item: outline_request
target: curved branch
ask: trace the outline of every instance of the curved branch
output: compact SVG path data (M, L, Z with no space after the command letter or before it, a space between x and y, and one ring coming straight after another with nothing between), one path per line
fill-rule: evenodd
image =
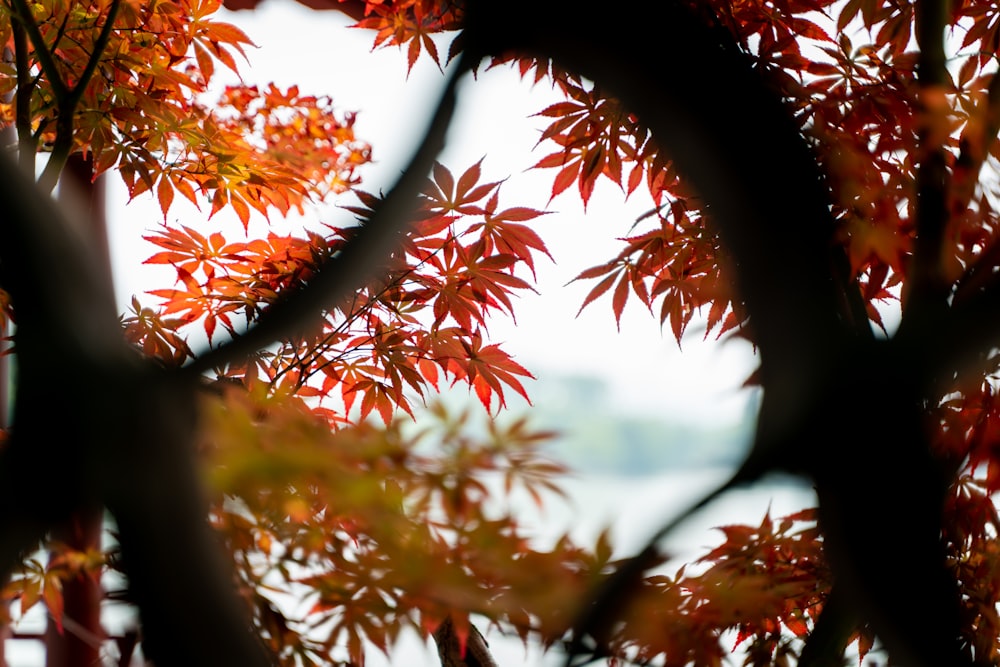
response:
M383 260L398 248L400 235L405 231L416 211L419 195L436 158L444 146L448 128L455 109L455 94L458 81L471 68L467 58L460 57L448 79L423 140L399 179L370 217L339 254L324 261L309 284L294 290L284 292L279 300L262 314L255 324L243 334L218 347L205 352L184 368L185 372L199 375L211 369L242 358L270 344L304 329L332 304L354 292L379 274Z
M827 595L818 619L806 640L798 662L797 667L842 667L844 663L844 655L852 635L858 628L860 620L855 606L851 602L842 589L835 584Z
M17 86L15 92L15 125L18 141L18 161L25 173L34 174L36 160L37 140L33 135L31 119L31 99L37 79L32 76L28 60L28 41L24 26L20 21L14 21L11 26L14 48L15 64L17 80Z
M313 281L276 304L244 335L199 357L177 377L139 368L126 356L107 287L79 256L79 250L57 212L0 161L0 220L0 270L17 303L24 343L15 440L0 456L20 451L36 462L46 441L73 451L62 463L67 480L86 479L45 500L50 514L88 494L99 494L115 512L154 660L159 664L267 664L227 596L228 581L205 525L190 453L192 380L212 367L241 357L295 331L378 272L378 260L394 249L432 163L445 138L458 78L481 57L513 50L548 57L598 82L639 115L708 202L732 257L763 363L764 402L755 446L736 478L746 480L778 468L802 472L816 479L821 501L821 518L837 576L900 661L916 665L966 665L954 650L953 590L941 576L938 496L915 401L927 362L897 345L860 343L837 271L845 259L835 243L824 178L792 118L756 75L729 34L700 22L680 0L642 2L639 22L634 11L593 15L571 0L469 1L466 43L471 50L450 78L424 142L395 188L343 252L323 266ZM862 497L855 487L856 467L861 459L880 486ZM897 572L891 550L912 548L916 554L905 579ZM71 424L49 418L52 403L74 405ZM53 388L50 379L58 369L73 381ZM90 384L110 388L108 397L96 396ZM868 423L874 417L893 421L872 429ZM27 468L0 466L10 476ZM927 587L910 586L915 573Z
M680 0L645 3L627 12L584 13L572 0L510 0L503 3L469 3L466 43L481 55L501 55L512 51L557 60L561 66L594 80L636 113L709 205L723 243L734 258L738 289L749 312L753 338L759 346L764 397L754 447L735 478L746 480L775 469L800 472L814 479L820 498L820 516L835 575L898 661L915 665L968 664L958 649L958 594L947 572L939 534L943 493L918 412L929 375L916 347L865 340L852 324L837 267L843 267L843 250L835 244L827 188L816 160L790 114L759 77L728 33L704 23ZM920 570L921 589L900 574L890 554L900 551L919 553L908 575ZM854 487L857 461L864 460L866 473L879 480L878 488L862 498ZM884 423L872 430L873 419Z
M800 380L816 367L817 359L827 355L831 343L848 335L850 315L843 310L844 299L830 266L841 251L832 245L834 224L828 206L827 188L816 161L785 107L762 84L730 36L695 19L681 1L644 3L641 22L631 13L608 12L596 19L569 1L469 3L467 44L488 55L517 51L556 59L564 66L595 80L637 114L711 207L712 219L718 221L723 242L734 256L741 294L751 312L754 340L760 345L765 374L803 364ZM789 385L782 393L791 403L798 403L805 387ZM779 383L764 381L775 392Z

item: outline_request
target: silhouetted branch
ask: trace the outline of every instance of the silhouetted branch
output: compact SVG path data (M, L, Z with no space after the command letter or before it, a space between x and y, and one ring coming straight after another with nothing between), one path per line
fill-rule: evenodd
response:
M834 585L826 599L819 617L805 641L805 645L799 657L797 667L844 667L843 655L853 634L858 628L859 622L858 611L841 589Z
M0 284L10 292L17 314L18 375L12 432L0 455L0 566L6 574L25 550L34 549L47 528L66 518L73 509L104 502L116 519L124 563L143 624L146 654L160 666L234 664L267 667L272 663L252 633L248 614L236 599L232 573L207 522L207 506L200 491L193 450L195 383L154 370L126 346L114 307L111 287L88 241L17 167L0 155Z
M947 103L944 92L949 77L945 66L944 31L948 16L948 3L944 0L920 0L915 7L916 36L919 48L917 69L918 91L918 106L917 146L913 156L916 162L916 193L917 205L915 215L916 235L907 283L903 293L903 318L899 329L900 335L909 336L911 329L924 329L943 316L950 289L943 272L944 248L942 243L950 212L948 200L952 178L947 167L948 158L944 144L948 134Z
M433 638L438 650L439 657L442 667L498 667L485 639L473 624L468 624L468 634L464 639L460 637L450 615L438 627L433 633Z
M261 314L258 320L245 333L218 347L203 353L184 369L188 372L199 374L245 356L285 337L293 336L321 316L326 309L356 291L379 274L386 258L399 247L400 237L412 221L418 206L418 198L437 156L444 147L446 135L455 107L455 91L459 80L469 69L468 60L460 57L448 79L423 140L398 181L379 204L371 216L337 255L324 261L308 284L282 293L278 301Z
M754 447L735 478L745 480L775 469L799 472L814 480L821 501L820 520L835 576L899 662L916 665L967 664L958 649L958 601L956 584L946 571L939 534L944 485L929 449L919 410L933 375L919 356L922 341L916 336L905 345L874 342L859 334L845 308L842 249L835 243L827 189L817 162L787 110L760 79L728 33L699 21L682 2L652 2L626 12L584 13L571 1L469 3L467 46L479 55L498 55L512 51L552 58L565 68L592 79L639 116L682 173L707 202L721 239L734 261L738 286L762 360L760 375L764 398ZM858 462L879 487L863 495L855 487ZM920 552L903 577L893 554ZM916 571L923 587L912 586Z

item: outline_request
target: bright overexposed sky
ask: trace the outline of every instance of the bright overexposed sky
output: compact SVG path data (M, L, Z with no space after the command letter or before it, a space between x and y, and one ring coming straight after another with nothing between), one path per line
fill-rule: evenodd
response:
M661 333L657 320L636 303L627 309L618 332L607 298L592 304L577 318L577 311L593 282L565 285L582 270L612 258L620 250L613 238L627 234L636 216L650 208L640 197L623 204L623 194L608 182L600 183L585 215L579 197L571 189L547 205L553 171L525 170L554 148L533 150L545 120L529 117L559 98L546 84L523 83L512 69L485 70L461 87L458 118L440 161L457 174L485 155L484 180L508 179L501 190L501 204L547 208L555 212L533 221L557 262L542 257L538 269L538 295L526 295L516 302L517 324L499 317L490 326L490 335L522 364L539 375L570 372L596 375L608 380L615 406L630 411L668 415L686 421L735 422L744 416L749 393L738 389L755 364L748 344L702 342L700 330L689 334L682 354L669 332ZM405 54L394 48L371 51L374 32L347 28L351 20L336 12L312 12L289 0L266 0L253 12L223 13L222 18L241 26L260 48L250 49L243 79L249 83L298 84L304 93L330 95L339 109L357 111L356 135L372 144L375 163L362 170L363 190L387 190L408 159L445 79L430 60L422 57L407 77ZM161 214L150 196L112 209L111 230L119 302L123 311L132 294L173 281L172 271L140 265L155 249L140 237L160 224ZM352 216L334 205L354 203L348 195L310 216L314 220L346 225ZM204 215L175 203L169 221L204 226ZM236 220L217 216L211 222L236 238L244 233ZM110 202L123 202L127 198L121 182L112 176Z

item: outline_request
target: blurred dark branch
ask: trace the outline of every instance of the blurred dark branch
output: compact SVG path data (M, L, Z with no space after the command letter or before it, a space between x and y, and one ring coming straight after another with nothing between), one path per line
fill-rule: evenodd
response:
M844 663L843 656L854 632L858 630L860 620L857 609L840 588L835 585L828 594L816 623L806 639L804 647L799 657L797 667L843 667Z
M917 0L915 7L915 36L919 50L917 68L918 82L921 87L944 86L950 82L946 66L946 57L944 45L944 36L949 17L949 0Z
M943 274L944 249L943 243L946 226L950 217L948 197L951 190L951 176L947 166L947 155L945 147L949 125L946 93L949 80L945 64L944 31L948 16L948 2L944 0L918 0L915 9L916 37L919 48L917 71L918 116L917 145L914 157L916 164L916 209L915 216L916 238L907 281L903 295L903 318L899 330L900 336L910 336L913 329L922 330L944 315L950 288Z
M484 637L473 624L468 623L467 634L463 641L455 627L453 619L449 615L432 634L433 639L436 645L442 667L498 667L494 658Z
M323 266L311 282L280 300L244 335L203 355L178 375L157 371L139 362L122 341L110 289L84 240L53 205L6 161L0 161L0 283L12 293L18 313L19 380L13 436L0 457L0 564L8 569L44 530L73 507L98 498L118 520L125 568L142 616L147 653L159 665L269 665L232 593L232 576L211 533L193 462L194 386L201 374L303 329L327 308L374 276L404 230L452 116L456 80L480 58L514 51L552 59L601 85L641 118L707 203L733 262L762 362L763 402L755 445L731 483L748 482L776 469L797 472L814 480L820 500L820 518L834 573L850 608L872 624L897 663L931 667L969 664L957 649L957 590L945 572L939 536L943 480L928 450L920 410L930 378L950 352L928 357L926 341L965 333L980 308L1000 305L997 294L981 293L950 326L916 331L907 341L873 342L856 323L843 273L846 259L836 243L824 176L792 117L757 76L728 32L697 19L680 0L645 2L638 22L634 11L584 12L571 0L509 0L505 2L469 1L466 43L469 52L452 74L424 141L397 185L344 251ZM619 615L628 598L613 585L590 606L601 611L578 624L578 635L600 636ZM861 495L856 484L858 467L878 483ZM31 472L44 464L50 472L42 494ZM905 574L898 567L899 552L909 558ZM55 407L65 410L58 421L50 418ZM987 322L998 331L1000 315Z
M0 284L10 293L18 314L16 401L11 435L0 455L0 567L5 575L50 527L64 521L74 509L104 503L117 520L124 563L143 623L147 655L159 665L204 665L235 664L266 667L272 662L251 633L248 616L235 597L233 575L207 522L207 506L200 491L192 448L195 420L193 383L166 375L142 363L122 338L110 283L87 236L72 221L4 156L0 158Z
M467 68L460 62L451 75L424 140L406 171L375 214L344 251L320 270L311 282L271 308L247 334L201 357L181 374L168 374L145 365L124 343L116 317L110 283L86 237L18 170L0 159L0 198L5 204L0 223L0 282L11 294L18 313L18 381L13 432L7 447L0 454L0 493L9 496L0 515L0 566L8 572L51 526L65 519L74 508L104 502L116 519L131 595L140 608L147 655L160 665L269 665L271 661L253 634L247 615L234 596L234 579L207 521L207 510L196 473L193 446L195 422L194 390L201 372L222 363L239 359L282 337L295 334L338 299L351 293L377 274L383 261L396 247L443 141L453 111L455 85ZM49 470L44 498L28 506L17 501L35 492L31 471ZM50 419L55 405L64 410L63 419Z

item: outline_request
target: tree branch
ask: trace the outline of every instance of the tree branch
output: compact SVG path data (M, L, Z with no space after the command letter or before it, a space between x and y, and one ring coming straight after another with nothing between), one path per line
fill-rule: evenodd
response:
M34 19L26 0L10 0L14 10L12 15L14 20L24 27L33 46L40 65L57 99L61 99L67 95L69 90L59 71L54 58L42 35Z
M147 655L159 665L195 665L207 667L228 664L268 667L272 662L252 633L246 609L236 600L232 570L207 522L208 507L200 490L193 449L195 384L142 363L124 342L115 309L112 289L86 237L77 234L50 198L38 192L27 176L0 157L0 283L10 292L18 313L18 377L14 420L10 440L0 452L1 494L16 496L0 506L0 566L9 568L23 550L33 547L39 535L75 508L100 502L107 506L117 521L125 568L143 623ZM39 493L36 471L45 469L44 488ZM52 419L53 408L60 411L60 419Z
M734 258L739 290L750 316L752 338L759 346L764 397L754 446L735 477L774 470L802 472L814 480L821 498L820 516L834 574L898 661L915 665L968 664L957 648L958 600L956 584L946 571L940 539L940 517L943 489L922 428L919 407L927 383L926 366L914 347L864 340L851 324L842 283L836 278L844 250L834 241L827 187L815 158L788 111L759 78L729 34L705 25L680 1L643 3L641 22L632 13L604 12L598 21L569 0L512 0L502 3L469 3L466 43L478 55L502 55L512 51L556 60L561 66L594 80L636 114L708 203L724 244ZM919 589L899 573L891 554L901 551L921 553L909 575L919 569L924 587ZM854 486L859 459L879 482L877 492L861 498ZM873 419L892 424L873 430Z
M19 312L19 376L16 417L11 443L0 453L2 474L21 480L31 479L27 471L46 465L55 490L33 506L27 526L4 534L17 538L0 549L10 565L32 536L90 498L103 499L117 521L127 575L142 617L147 654L160 665L202 665L237 664L263 667L271 663L250 630L245 611L234 603L231 574L206 523L207 506L201 497L191 449L194 418L192 380L211 365L252 352L284 333L294 332L335 298L329 292L347 294L376 272L380 260L396 246L398 233L410 217L426 177L441 146L454 108L454 88L467 67L459 63L449 82L421 148L378 212L337 260L327 265L296 298L279 303L245 336L199 360L204 366L171 376L149 370L128 354L115 318L109 285L102 285L84 239L77 239L46 196L34 195L21 174L6 176L7 165L0 160L0 200L12 202L0 217L0 281L11 293ZM52 405L70 405L71 412L62 421L47 418ZM0 526L18 528L0 511ZM51 383L54 372L74 381ZM103 396L87 389L90 382L104 389Z
M920 48L917 67L919 116L917 134L916 212L915 217L916 237L909 275L903 296L904 313L899 331L900 335L907 336L912 328L924 328L933 318L940 318L947 306L949 286L943 275L943 241L945 229L950 216L948 198L951 187L945 145L949 130L949 108L946 96L947 74L944 49L944 27L947 21L948 0L919 0L915 7L916 38Z
M485 639L473 624L468 623L468 634L464 641L460 639L455 629L453 620L450 615L435 630L432 635L438 650L439 657L442 667L498 667Z
M860 620L855 606L838 586L834 585L826 599L819 617L806 640L805 644L796 667L844 667L844 654L852 635L858 628Z
M471 68L467 58L460 57L448 79L423 140L402 175L371 216L339 254L324 261L309 284L292 291L286 291L276 303L266 310L247 332L218 347L203 353L183 369L188 373L199 375L215 367L239 359L284 337L292 336L321 314L331 304L349 295L379 274L382 261L398 248L399 238L411 221L418 205L418 197L435 160L445 143L446 135L455 107L455 92L458 81Z
M642 22L631 12L585 13L573 0L469 2L466 43L471 51L449 80L428 133L406 172L369 222L337 258L325 264L311 283L276 304L244 335L199 357L180 374L162 374L135 363L123 345L108 287L82 256L69 227L45 197L35 197L18 172L0 160L0 278L14 296L20 319L18 409L12 442L0 454L0 475L26 477L31 464L58 462L51 484L54 490L24 512L36 520L0 550L0 558L27 546L32 530L91 494L103 498L118 520L128 573L141 609L150 655L158 665L268 664L233 602L230 580L206 525L192 457L193 381L215 365L239 358L300 329L330 303L365 283L378 269L378 259L393 250L444 137L452 113L456 81L479 57L513 50L552 58L610 90L642 119L707 201L731 255L763 362L764 401L755 446L736 476L745 480L778 468L802 472L816 480L823 528L838 581L888 645L894 660L914 665L967 665L956 649L956 600L940 555L940 492L918 411L928 367L918 348L859 340L837 272L846 258L835 243L824 177L794 121L750 67L729 34L702 24L680 0L644 3ZM880 484L861 495L855 487L859 460ZM900 549L914 557L903 578L893 557ZM12 525L11 506L0 505L0 528ZM67 419L51 420L52 405L69 406ZM54 386L54 372L67 380Z
M80 101L98 65L109 40L122 0L112 0L103 26L95 41L89 58L80 77L72 89L66 91L61 95L57 95L57 128L56 137L49 158L39 179L39 187L45 192L51 192L55 187L64 168L73 146L75 125L74 116Z
M109 6L105 21L97 38L94 42L93 48L87 63L76 84L67 96L67 104L71 104L74 109L81 99L107 47L121 4L121 0L113 0Z
M31 99L37 79L31 74L28 58L28 43L26 34L23 24L19 21L13 21L11 27L13 36L17 85L15 92L15 124L18 143L18 161L24 172L33 175L35 168L37 145L37 140L33 134L31 119Z
M948 22L949 0L917 0L915 8L915 35L919 50L917 68L918 82L921 87L944 86L948 81L944 43L944 30Z

